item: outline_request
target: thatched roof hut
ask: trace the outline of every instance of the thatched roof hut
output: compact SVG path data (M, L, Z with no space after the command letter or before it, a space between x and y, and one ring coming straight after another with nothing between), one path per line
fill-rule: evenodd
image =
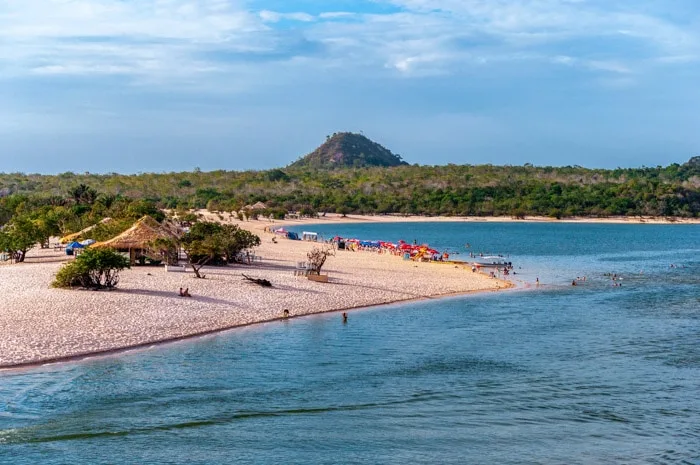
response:
M263 210L267 209L267 208L266 204L260 201L252 205L247 205L242 209L247 210Z
M161 224L151 217L147 215L140 219L131 227L117 236L106 241L93 244L91 248L110 248L118 250L141 249L148 249L153 241L157 239L172 239L179 238L181 233L176 226L167 224Z
M91 226L85 228L75 233L70 234L63 237L58 241L63 244L72 242L78 239L83 235L91 231L100 225L113 221L108 217L95 224Z

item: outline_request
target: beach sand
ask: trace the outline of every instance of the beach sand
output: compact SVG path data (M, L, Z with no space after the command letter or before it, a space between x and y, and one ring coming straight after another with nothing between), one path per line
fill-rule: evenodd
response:
M238 222L226 216L226 221L237 223L259 234L263 243L255 252L264 259L249 265L233 265L226 267L204 267L205 279L196 279L192 273L166 272L163 267L136 267L122 272L118 287L111 291L95 291L54 289L49 286L56 272L68 258L61 252L36 249L30 252L26 263L0 266L0 292L3 297L0 313L0 368L45 363L147 345L280 318L288 308L291 317L417 299L508 288L511 284L451 264L407 262L396 256L366 252L339 251L328 259L323 271L328 273L331 283L317 283L293 274L296 262L303 261L315 243L282 239L272 242L272 234L263 232L265 227L281 225L263 221ZM342 218L332 215L319 220L285 221L284 224L365 221L373 218ZM242 273L255 278L265 278L273 283L274 288L264 288L245 281ZM178 296L179 287L189 288L192 298ZM207 218L218 219L218 215L206 213Z

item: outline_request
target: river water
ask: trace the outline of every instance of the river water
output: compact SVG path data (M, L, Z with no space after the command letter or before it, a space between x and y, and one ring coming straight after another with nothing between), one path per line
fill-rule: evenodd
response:
M700 463L700 226L451 223L418 224L324 225L311 229L328 237L337 234L356 238L427 242L455 258L468 258L468 252L505 253L514 264L521 290L425 301L352 311L345 325L337 313L271 323L225 332L218 335L85 361L0 373L0 463L26 464L45 463L129 464L134 463L328 463L570 463ZM585 276L586 280L573 287L570 280ZM609 272L622 276L614 287Z

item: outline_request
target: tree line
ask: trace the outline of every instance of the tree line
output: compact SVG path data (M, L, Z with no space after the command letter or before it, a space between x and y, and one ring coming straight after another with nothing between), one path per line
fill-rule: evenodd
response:
M12 217L16 228L26 228L26 220L38 223L40 240L55 230L78 230L107 216L122 219L125 223L111 222L100 226L95 234L107 236L142 214L161 215L161 209L179 209L206 208L211 211L240 212L248 205L261 201L268 207L267 211L254 213L282 219L290 211L308 215L325 212L376 214L404 214L462 216L512 216L539 215L559 218L573 216L652 216L696 218L700 216L700 158L681 165L606 170L577 167L492 166L488 165L407 166L332 170L276 169L264 171L215 171L128 175L110 174L105 175L65 173L53 176L24 174L0 174L0 225L7 224Z

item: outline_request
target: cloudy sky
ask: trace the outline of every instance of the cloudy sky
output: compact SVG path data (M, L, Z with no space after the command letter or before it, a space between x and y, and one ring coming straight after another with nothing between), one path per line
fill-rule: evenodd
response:
M233 169L263 169L287 164L316 147L334 131L360 131L414 163L577 165L593 167L653 166L685 161L700 152L700 0L5 0L0 3L0 172L127 172Z

